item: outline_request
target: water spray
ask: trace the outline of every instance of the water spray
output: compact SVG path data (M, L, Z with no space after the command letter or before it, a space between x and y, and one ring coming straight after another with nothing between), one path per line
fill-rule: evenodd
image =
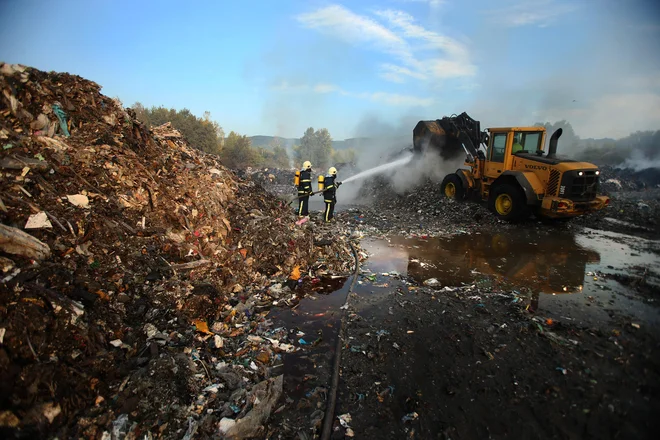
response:
M374 175L382 173L391 169L408 164L413 158L413 155L408 155L392 162L384 164L378 166L361 172L346 179L342 181L342 184L347 183L351 181L360 179Z

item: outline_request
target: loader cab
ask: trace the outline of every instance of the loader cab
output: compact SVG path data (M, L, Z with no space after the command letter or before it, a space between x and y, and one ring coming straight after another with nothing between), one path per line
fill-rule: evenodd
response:
M546 131L544 127L503 127L501 128L488 128L489 140L486 155L485 175L491 178L496 178L503 172L512 168L513 155L524 154L533 154L542 155L545 142L545 137ZM518 147L518 151L513 151L514 143Z

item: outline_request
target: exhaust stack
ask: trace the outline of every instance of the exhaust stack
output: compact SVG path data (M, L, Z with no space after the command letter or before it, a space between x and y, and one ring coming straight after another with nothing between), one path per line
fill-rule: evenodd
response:
M562 134L563 133L563 129L562 128L558 128L552 135L549 144L549 148L548 153L546 157L549 158L556 158L557 144L559 138Z

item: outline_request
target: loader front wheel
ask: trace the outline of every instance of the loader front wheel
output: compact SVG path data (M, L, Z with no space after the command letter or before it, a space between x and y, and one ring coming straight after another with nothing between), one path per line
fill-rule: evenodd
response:
M453 173L446 176L443 180L441 186L441 190L444 196L450 199L461 200L465 198L465 191L462 182L460 178L457 174Z
M490 208L495 214L499 218L506 221L515 222L523 220L529 216L530 212L523 193L520 188L510 184L497 185L491 192L489 202Z

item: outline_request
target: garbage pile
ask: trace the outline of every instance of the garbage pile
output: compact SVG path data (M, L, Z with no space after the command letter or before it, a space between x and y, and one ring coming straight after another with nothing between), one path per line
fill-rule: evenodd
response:
M496 225L498 229L515 227L515 225L499 221L496 216L489 212L485 203L463 201L457 202L448 199L442 194L440 182L429 179L403 193L397 192L388 178L379 176L363 183L360 194L366 205L357 207L350 212L340 214L343 220L350 223L372 225L382 232L407 234L414 233L423 233L427 235L435 235L447 232L468 231L473 232L478 229ZM591 214L575 217L569 224L598 228L626 233L635 230L655 234L660 233L660 189L649 186L651 181L631 177L630 171L605 168L601 179L604 194L610 194L611 202L607 208ZM538 222L532 215L529 222Z
M284 196L288 197L297 194L297 190L293 182L295 170L278 169L266 168L266 169L253 172L248 174L247 178L262 186L270 193L279 197Z
M462 230L470 229L487 224L494 224L499 221L487 209L484 205L478 203L458 202L448 199L442 194L440 182L429 179L418 185L407 190L403 193L397 192L388 178L377 176L363 184L359 194L367 206L360 206L348 215L354 218L356 223L363 223L374 226L383 232L391 232L408 233L416 231L423 231L432 235L434 231L438 232L458 228Z
M639 171L635 171L631 169L616 168L611 166L600 166L601 174L601 189L603 193L610 194L625 191L632 191L649 190L655 188L660 188L660 169L654 168L650 168Z
M611 201L609 207L599 212L576 219L576 223L591 227L599 227L625 233L633 231L650 233L652 235L660 234L660 180L660 170L651 168L640 171L605 166L601 168L600 188L602 193L610 196Z
M246 171L247 176L251 179L260 184L266 188L270 185L284 185L293 186L293 178L295 170L291 169L289 170L285 169L267 168L263 168L265 169L251 170Z
M273 327L268 317L271 306L296 304L305 293L300 286L319 275L345 273L353 262L346 235L324 243L306 224L297 225L291 212L256 183L239 179L213 156L193 149L169 123L149 131L128 108L100 93L100 85L69 73L49 73L22 66L1 63L0 68L0 294L0 431L5 438L57 436L61 438L186 438L223 433L229 438L242 438L262 431L271 411L276 411L283 378L271 374L283 353L298 350L286 329Z

